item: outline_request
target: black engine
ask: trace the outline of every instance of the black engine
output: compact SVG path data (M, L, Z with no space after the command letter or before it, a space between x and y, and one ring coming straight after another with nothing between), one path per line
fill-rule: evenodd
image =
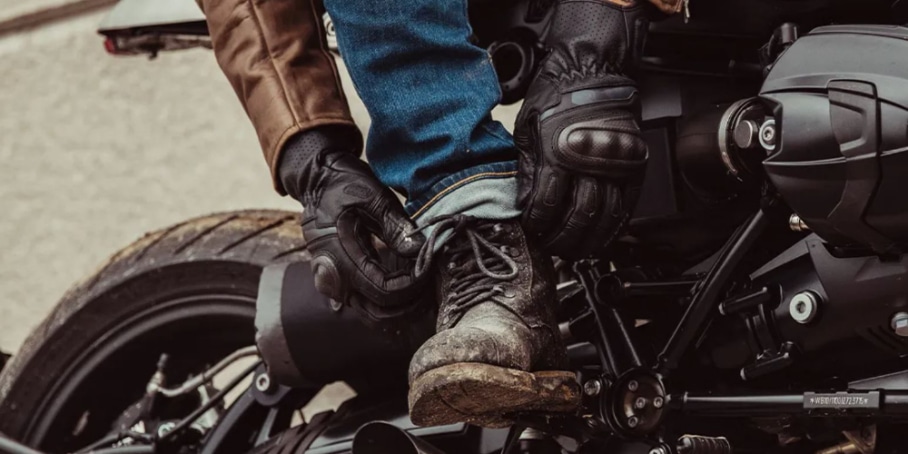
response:
M709 361L718 368L738 368L744 380L753 380L782 371L786 381L795 378L803 384L835 377L846 382L908 367L902 356L908 354L908 257L888 261L875 256L845 257L814 234L798 243L751 275L755 290L747 295L751 304L735 305L736 297L721 307L726 323L717 324L710 338Z
M775 124L764 124L763 132L772 155L763 163L769 178L785 200L811 229L833 244L869 247L878 253L897 253L908 238L908 213L904 201L905 189L904 180L908 173L908 68L903 63L908 55L908 29L888 26L832 26L820 28L796 42L775 64L763 86L761 97L772 109Z
M552 427L586 439L587 452L730 453L732 444L755 443L748 452L805 452L819 447L848 452L903 452L877 439L877 430L908 418L908 256L901 250L908 240L908 207L902 199L908 174L908 37L907 28L883 26L824 26L799 39L796 26L784 25L762 51L768 65L736 72L692 76L679 69L672 77L654 71L643 75L642 85L658 86L644 102L643 121L651 158L640 204L627 236L616 245L611 263L585 261L561 265L561 327L586 394L582 417L541 423L534 415L517 415L528 427ZM431 317L396 332L397 342L364 327L356 317L314 292L297 277L308 274L305 263L266 271L259 300L259 347L275 378L285 383L315 387L332 380L345 379L366 396L400 395L406 362L415 347L431 330ZM333 343L331 357L318 357L328 332L342 334L346 341ZM527 63L532 49L503 46L498 52L516 52Z

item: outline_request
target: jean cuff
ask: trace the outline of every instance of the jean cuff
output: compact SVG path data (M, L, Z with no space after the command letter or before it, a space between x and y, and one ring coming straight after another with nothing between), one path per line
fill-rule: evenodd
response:
M469 177L459 180L437 196L430 205L426 205L424 209L418 211L413 217L416 224L423 229L424 235L430 235L434 229L432 221L440 216L461 214L487 220L506 220L519 217L522 213L517 207L517 186L516 171L488 172L475 173ZM443 234L436 243L436 252L446 243L448 236Z
M465 214L468 209L474 212L476 207L487 205L499 205L503 207L513 207L512 211L516 211L517 187L516 183L517 167L516 161L506 161L479 165L451 175L436 183L428 194L419 198L408 200L405 209L418 224L420 219L426 220L442 215Z

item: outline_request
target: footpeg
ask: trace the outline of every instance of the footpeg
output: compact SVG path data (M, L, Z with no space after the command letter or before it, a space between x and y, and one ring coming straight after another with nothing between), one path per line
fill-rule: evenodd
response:
M684 435L678 440L677 449L678 454L732 454L733 450L729 440L724 437L709 437L693 435Z

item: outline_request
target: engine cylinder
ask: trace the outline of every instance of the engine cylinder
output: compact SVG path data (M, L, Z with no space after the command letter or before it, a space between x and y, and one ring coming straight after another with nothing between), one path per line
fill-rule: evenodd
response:
M908 58L908 28L877 25L823 26L796 41L775 63L761 90L761 99L773 108L774 121L772 152L763 165L772 183L785 200L813 231L833 244L870 248L879 253L896 253L908 245L908 209L902 200L908 187L908 72L903 65L893 64Z

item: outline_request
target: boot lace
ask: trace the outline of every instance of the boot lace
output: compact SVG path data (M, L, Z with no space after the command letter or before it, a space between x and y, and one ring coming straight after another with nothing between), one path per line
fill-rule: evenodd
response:
M417 258L415 266L416 275L421 276L430 270L434 260L437 246L441 248L440 252L450 255L448 271L452 277L450 288L443 303L453 318L461 315L472 307L501 295L507 295L505 284L518 276L518 264L507 252L507 246L495 242L503 228L501 224L484 221L480 222L474 218L462 215L437 217L419 231L434 227ZM452 242L456 238L461 240Z

